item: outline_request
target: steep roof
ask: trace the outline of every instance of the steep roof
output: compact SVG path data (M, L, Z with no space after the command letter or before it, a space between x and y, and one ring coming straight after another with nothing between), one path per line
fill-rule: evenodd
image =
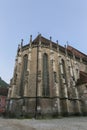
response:
M75 54L75 56L81 57L82 58L86 58L87 60L87 55L74 48L73 47L68 45L67 47L67 51L68 50Z
M67 53L72 56L73 56L73 54L78 58L83 58L81 59L87 63L87 55L83 53L69 45L67 47ZM38 35L37 36L32 42L32 45L38 45L39 41L40 37L41 39L41 41L43 45L50 47L50 39L48 39L44 37L40 34ZM59 49L60 51L65 53L65 47L64 47L60 45L59 44ZM52 41L51 42L53 47L54 45L56 49L57 47L57 43ZM29 47L29 44L25 45L24 44L23 48L26 49Z
M33 43L37 42L38 44L39 40L40 36L41 36L41 42L48 43L50 43L50 40L49 40L41 35L42 34L39 34L33 41Z
M38 43L39 41L40 35L41 37L41 42L45 44L46 45L47 44L48 46L48 43L50 47L50 39L48 39L44 37L40 34L33 40L32 45L34 43ZM64 51L65 49L65 47L64 47L60 45L59 44L59 49ZM55 45L57 48L57 43L52 41L51 40L52 45Z

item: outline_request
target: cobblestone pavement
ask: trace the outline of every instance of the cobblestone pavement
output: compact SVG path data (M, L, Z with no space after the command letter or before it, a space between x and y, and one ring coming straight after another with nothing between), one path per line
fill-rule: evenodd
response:
M17 119L4 119L0 118L0 130L87 130L87 117L71 117L73 118L68 118L52 119L41 120L29 119L19 119L21 120Z

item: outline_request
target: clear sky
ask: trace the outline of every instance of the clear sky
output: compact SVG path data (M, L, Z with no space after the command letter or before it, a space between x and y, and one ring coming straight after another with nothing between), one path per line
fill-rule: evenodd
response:
M14 66L15 62L15 58L17 50L17 47L23 37L24 41L24 44L28 44L30 35L32 34L33 38L34 39L38 34L38 32L42 34L45 37L49 39L50 36L52 36L52 40L55 42L57 39L59 42L59 44L64 46L68 40L69 45L70 45L76 48L86 54L87 52L87 0L0 0L0 75L8 84L13 75Z

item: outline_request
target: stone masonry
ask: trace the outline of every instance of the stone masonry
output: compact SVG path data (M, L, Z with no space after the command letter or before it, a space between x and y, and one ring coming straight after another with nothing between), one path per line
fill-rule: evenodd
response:
M60 46L57 40L57 44L53 42L51 37L50 36L50 41L39 34L32 42L32 36L30 36L30 40L29 44L23 46L23 40L21 41L21 45L18 46L17 54L15 62L14 73L10 83L10 89L9 87L7 110L10 114L14 114L15 116L40 117L46 117L50 116L55 117L59 116L80 115L86 115L87 113L87 55L86 55L72 47L68 45L64 47Z

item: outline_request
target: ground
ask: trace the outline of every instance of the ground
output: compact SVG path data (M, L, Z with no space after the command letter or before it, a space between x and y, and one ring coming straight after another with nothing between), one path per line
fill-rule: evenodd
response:
M29 119L6 119L0 118L0 130L87 130L87 117L72 117L70 118L51 119L41 120Z

